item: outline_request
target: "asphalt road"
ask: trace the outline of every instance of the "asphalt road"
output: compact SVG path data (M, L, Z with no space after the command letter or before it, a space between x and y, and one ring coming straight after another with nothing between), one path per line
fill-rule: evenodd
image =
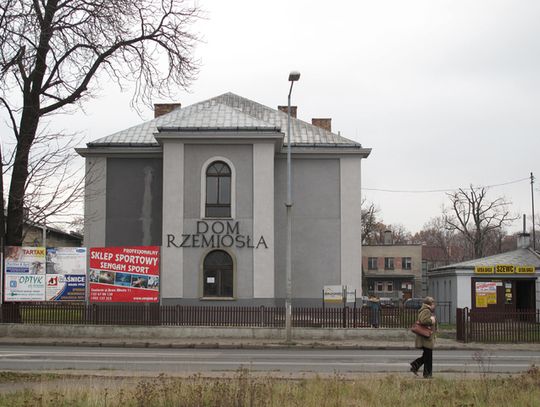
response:
M160 372L167 373L184 373L233 371L243 368L261 372L301 373L305 372L324 373L344 373L408 372L409 362L419 355L419 351L395 350L314 350L264 349L260 350L222 349L164 349L130 348L61 347L0 346L0 370L29 371L71 370L83 371L114 370L130 373ZM514 373L526 371L532 364L540 365L540 353L525 351L502 351L483 353L480 358L471 351L436 351L434 353L434 370L438 372L467 372Z

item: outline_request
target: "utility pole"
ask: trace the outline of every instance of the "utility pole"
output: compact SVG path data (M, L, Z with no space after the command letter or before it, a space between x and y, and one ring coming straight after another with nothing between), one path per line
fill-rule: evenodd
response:
M532 210L532 214L533 234L533 250L536 250L536 244L535 225L535 216L534 197L534 176L532 172L530 173L531 185L531 192Z

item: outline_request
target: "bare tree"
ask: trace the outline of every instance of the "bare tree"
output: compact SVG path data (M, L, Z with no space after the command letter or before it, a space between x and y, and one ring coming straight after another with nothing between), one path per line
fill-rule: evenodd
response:
M7 223L7 244L21 245L25 195L30 174L29 157L43 117L66 109L96 94L100 79L107 77L121 86L130 80L136 84L132 103L149 102L154 95L166 97L174 93L171 86L186 88L197 73L197 64L191 53L198 38L187 30L201 13L196 6L188 6L184 0L8 0L4 0L0 5L0 103L7 113L16 143L10 182Z
M380 245L385 244L385 235L387 232L391 232L391 244L409 244L412 238L412 234L401 224L386 224L382 222L376 222L373 227L373 230L369 238L366 242L368 244L375 244Z
M391 231L393 236L393 244L410 244L412 239L412 234L404 225L400 224L392 224L387 226L387 229Z
M491 200L487 196L488 189L484 187L475 187L471 185L468 189L460 189L452 194L447 194L451 203L450 208L444 209L444 218L446 226L452 231L456 231L462 234L471 246L471 253L474 258L478 258L483 257L486 253L486 246L489 238L494 232L498 231L518 218L510 213L509 206L511 204L501 197Z
M424 226L422 230L414 235L413 240L416 243L425 244L425 245L438 248L442 253L445 261L449 262L457 259L453 257L456 251L452 249L455 244L456 236L455 232L446 227L444 217L441 216L430 219Z
M84 235L84 217L82 216L78 216L74 218L73 218L71 222L69 224L70 231L82 235Z
M380 209L372 202L367 202L365 198L363 198L361 204L361 211L362 233L362 242L363 244L371 241L376 230L376 226L378 221L377 217L380 211Z

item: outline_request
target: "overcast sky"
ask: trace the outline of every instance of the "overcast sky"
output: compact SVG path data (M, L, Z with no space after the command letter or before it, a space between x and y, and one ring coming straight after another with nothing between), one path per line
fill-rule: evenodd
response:
M436 190L477 185L492 185L527 178L531 171L540 178L540 116L539 112L540 78L540 2L536 0L502 1L493 0L475 1L402 0L354 1L273 0L268 2L241 0L200 0L208 16L194 28L205 38L196 50L202 64L200 74L189 93L180 93L179 102L187 105L230 91L271 107L286 103L288 88L287 77L290 70L300 70L302 77L293 90L293 104L298 106L298 117L309 122L312 117L331 117L333 130L374 150L363 166L363 186L367 189L407 190ZM61 118L64 129L81 131L87 142L141 122L141 118L129 108L130 92L122 94L111 87L103 90L100 98L86 104L86 114ZM394 193L365 190L367 199L378 204L385 223L400 223L413 232L418 231L429 218L440 215L445 193ZM530 182L523 181L515 184L493 188L490 196L504 195L513 202L512 211L531 214ZM536 182L536 207L540 209L540 182ZM143 118L152 119L152 112L146 110Z

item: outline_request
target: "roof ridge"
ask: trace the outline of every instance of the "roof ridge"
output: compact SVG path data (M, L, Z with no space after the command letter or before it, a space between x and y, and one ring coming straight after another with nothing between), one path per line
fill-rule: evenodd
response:
M154 136L160 127L182 128L205 127L220 128L229 124L233 127L271 127L280 130L286 136L288 131L287 122L287 113L229 91L213 97L182 107L173 110L165 114L89 142L86 146L113 145L159 145ZM298 118L291 117L291 144L299 146L358 148L362 148L361 144Z
M283 115L288 116L288 114L278 109L273 108L252 100L243 96L241 96L229 91L221 95L215 97L215 99L232 96L258 106L265 110L270 111L279 115ZM299 118L291 116L291 123L299 122L317 130L333 136L338 137L351 143L352 144L361 144L356 142L331 131L329 131L321 127L315 125ZM262 120L248 111L242 111L245 113L259 120Z

